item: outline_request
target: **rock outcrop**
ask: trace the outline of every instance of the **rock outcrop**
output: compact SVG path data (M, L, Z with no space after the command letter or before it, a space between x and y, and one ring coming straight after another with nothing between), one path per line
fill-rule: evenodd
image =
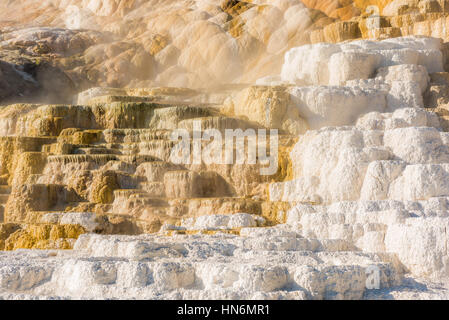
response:
M235 164L240 152L247 153L251 146L236 144L231 152L231 162L195 160L193 153L186 162L176 163L172 156L179 141L170 134L174 129L180 129L193 138L196 130L212 130L224 139L229 130L257 137L257 130L276 129L280 134L277 141L286 150L293 145L296 135L307 130L307 123L290 107L287 89L256 86L242 91L234 88L222 93L164 88L133 90L95 88L80 94L77 105L33 105L17 104L4 107L1 111L0 118L3 143L1 151L2 162L1 171L4 185L3 214L5 222L23 225L23 230L10 234L10 238L27 237L34 239L21 242L13 247L40 248L44 245L36 239L57 240L50 231L36 238L27 231L28 225L49 224L49 214L57 225L66 225L64 218L56 219L58 215L81 215L77 219L90 212L98 227L89 230L101 233L119 233L132 234L156 232L165 224L177 224L183 219L209 214L249 213L264 216L267 224L277 223L276 205L268 203L266 191L271 180L282 181L288 173L288 162L282 159L279 171L276 166L270 175L259 174L267 166L259 161L251 163L246 158ZM260 116L251 121L244 115L244 103L251 102ZM264 119L264 109L269 101L273 103L269 110L270 118ZM195 151L195 140L188 140L188 152ZM59 248L61 244L50 241L46 247ZM229 143L224 140L217 146L222 149ZM63 232L59 238L72 239L78 237L67 236ZM272 160L278 164L277 150ZM89 231L83 227L80 232ZM200 141L204 148L208 145Z
M74 249L69 251L13 252L0 254L0 275L8 285L0 288L1 297L19 297L108 298L184 298L343 299L382 298L386 294L406 298L416 291L415 280L431 286L448 279L447 247L449 150L444 93L449 87L444 69L441 39L420 37L406 37L379 42L366 40L349 43L308 45L288 51L281 73L259 80L256 86L229 86L214 90L163 88L133 89L93 88L79 94L74 105L17 104L3 107L1 112L3 205L0 244L3 249ZM194 150L180 163L172 156L179 138L185 133L190 137L205 129L224 136L229 129L247 131L248 139L259 130L276 129L279 135L277 169L267 176L261 173L267 162L236 162L239 152L247 153L251 145L235 146L233 161L228 164L195 158L198 142L189 139L187 150ZM379 288L373 292L368 284L372 270L377 272ZM420 291L421 297L444 297L444 291ZM222 149L226 143L214 135L215 147ZM273 150L266 146L268 160ZM182 133L173 141L172 132ZM33 279L23 284L22 277ZM10 268L19 273L11 276ZM33 262L24 262L33 255Z
M229 83L254 83L257 79L280 72L285 52L306 43L333 42L365 38L376 39L413 35L424 35L446 39L445 33L449 10L444 0L420 1L339 1L335 0L321 1L280 0L260 1L226 1L212 0L190 1L82 1L78 0L64 1L54 0L43 3L37 0L27 1L4 1L0 6L0 101L9 102L72 103L68 99L74 94L92 87L159 87L164 86L197 88L214 87Z
M43 2L4 1L0 6L0 186L0 299L324 299L449 298L448 228L449 224L449 79L445 22L449 14L445 1L366 0L350 1L308 1L286 0L260 1L104 1L54 0Z
M61 98L92 87L137 87L164 86L198 88L210 87L235 82L246 83L278 70L282 63L282 56L286 49L309 42L310 31L335 20L319 10L307 8L301 1L275 1L267 4L254 2L209 0L195 1L85 1L48 1L43 4L37 0L24 2L1 2L0 7L0 63L2 73L11 73L17 78L15 87L24 86L19 94L11 88L0 92L0 100L19 102L40 101L50 103L61 103ZM49 95L57 92L61 95L54 97Z

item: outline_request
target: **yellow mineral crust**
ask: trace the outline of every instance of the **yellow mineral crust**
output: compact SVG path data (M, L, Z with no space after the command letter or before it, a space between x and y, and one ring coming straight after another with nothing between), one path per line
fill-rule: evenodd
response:
M14 232L10 234L6 240L4 240L4 250L29 249L70 249L73 247L74 241L82 234L86 232L81 226L66 225L24 225Z
M42 249L71 248L75 239L82 233L93 232L104 234L134 234L158 232L163 225L178 224L183 220L213 214L230 215L244 213L260 216L267 226L283 222L288 205L284 203L269 204L266 190L270 182L290 180L292 170L288 154L298 135L308 130L308 124L291 105L287 86L244 86L231 85L216 90L195 90L184 88L162 87L125 89L105 88L92 89L80 94L75 105L10 105L2 108L0 122L9 123L0 128L5 131L0 151L4 188L4 221L1 245L6 250L25 248ZM260 175L263 163L195 163L175 164L170 159L170 154L176 142L170 140L170 132L178 128L192 134L195 122L200 122L202 129L214 129L224 135L226 130L253 128L255 133L264 128L270 136L270 129L278 132L279 153L275 155L280 167L273 175ZM227 97L232 97L231 107L226 107ZM148 97L155 101L144 102ZM237 155L237 145L232 152ZM245 153L250 145L245 144ZM270 152L270 138L267 147Z

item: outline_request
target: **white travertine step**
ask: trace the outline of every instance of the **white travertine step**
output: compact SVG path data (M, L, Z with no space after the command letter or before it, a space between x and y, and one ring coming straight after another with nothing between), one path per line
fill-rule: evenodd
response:
M279 243L284 239L297 239L299 246L287 248L280 246L255 248L247 243L258 238L218 234L214 236L203 235L166 237L154 235L138 236L101 236L92 234L79 237L73 252L20 252L0 253L0 278L3 285L0 289L0 296L7 297L12 294L27 295L37 295L65 298L154 298L212 299L224 296L235 299L272 299L280 296L289 299L361 299L367 291L365 283L367 279L366 268L374 265L379 269L381 288L389 288L400 283L402 271L393 260L373 254L350 251L335 251L335 246L317 242L312 248L298 237L272 236L273 243Z

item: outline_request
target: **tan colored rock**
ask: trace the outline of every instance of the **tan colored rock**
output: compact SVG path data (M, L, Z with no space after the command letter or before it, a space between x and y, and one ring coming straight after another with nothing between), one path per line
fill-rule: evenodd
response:
M26 183L30 175L43 173L42 172L46 163L46 157L44 153L38 152L24 152L19 156L17 166L16 166L12 181L13 188L19 188Z
M94 175L91 187L90 195L91 193L90 199L93 203L97 203L104 204L112 203L114 199L113 194L114 190L119 189L119 185L118 183L116 174L112 171L108 171L102 172L100 171Z
M383 8L382 13L385 16L392 16L397 15L402 13L406 10L418 9L418 3L421 1L413 0L396 0L392 1L387 5Z
M165 195L169 198L178 198L182 199L189 198L214 197L225 197L229 195L228 187L223 179L219 175L214 172L200 172L198 173L190 171L170 171L164 174Z
M236 98L233 111L236 115L245 117L260 124L264 127L281 129L293 134L302 134L307 130L308 126L307 124L290 104L290 96L286 87L267 87L259 86L257 87L250 87L242 91Z
M6 179L6 183L11 184L13 180L16 167L19 163L20 158L22 153L31 152L40 152L43 145L49 144L53 142L53 139L40 138L26 137L13 137L1 137L2 142L0 148L0 172L2 176ZM25 157L24 160L25 162L29 160L32 162L35 160L32 160L33 156L31 154L25 161ZM28 168L25 170L29 170Z
M39 5L38 0L31 0L27 4L15 3L2 4L1 20L11 28L1 32L5 40L0 60L4 59L2 71L9 79L16 78L17 85L4 92L3 96L19 100L15 87L25 92L24 99L29 99L41 85L51 101L61 101L72 92L95 86L166 86L209 87L231 82L248 83L277 72L285 52L293 47L310 42L338 42L362 37L380 39L404 35L421 34L445 37L442 20L446 18L448 1L438 0L417 1L413 0L299 1L273 1L265 4L241 1L210 2L168 1L156 5L144 2L108 1L87 2L78 0L56 1L57 6ZM13 62L21 66L25 74L36 81L36 86L26 82L8 64ZM50 98L49 91L56 86L60 94ZM372 28L365 26L374 23L379 15L380 24ZM27 24L33 22L34 27L21 28L20 23ZM15 51L16 44L25 48L22 53Z
M345 21L343 22L339 22L333 23L321 29L312 32L310 39L312 43L328 42L334 43L352 39L359 39L362 35L357 21Z

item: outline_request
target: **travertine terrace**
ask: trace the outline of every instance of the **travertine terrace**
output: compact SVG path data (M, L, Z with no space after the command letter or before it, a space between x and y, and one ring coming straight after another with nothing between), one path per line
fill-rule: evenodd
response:
M445 1L295 1L53 1L39 3L16 1L0 4L0 204L0 298L14 299L449 299L449 78L446 24L449 6ZM199 128L224 134L231 130L277 133L278 149L271 148L274 142L257 140L257 147L267 142L267 158L276 163L277 171L261 174L269 164L258 155L257 163L174 162L171 154L177 144L171 134L178 129L194 137ZM378 289L368 285L372 271L377 272ZM22 19L13 14L22 9Z

